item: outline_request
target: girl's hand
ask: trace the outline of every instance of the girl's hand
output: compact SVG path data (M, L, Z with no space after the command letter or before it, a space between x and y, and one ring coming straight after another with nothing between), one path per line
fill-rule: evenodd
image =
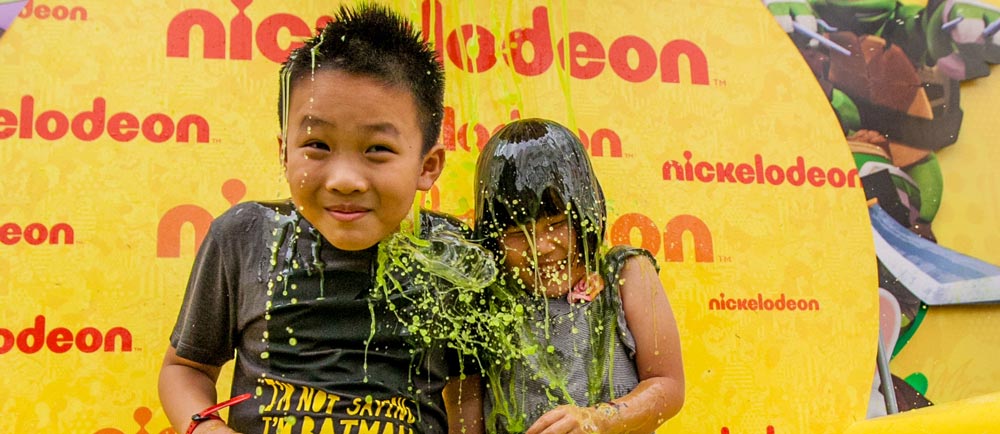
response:
M525 434L595 434L607 432L605 425L609 422L597 409L570 405L562 405L544 414L527 430Z

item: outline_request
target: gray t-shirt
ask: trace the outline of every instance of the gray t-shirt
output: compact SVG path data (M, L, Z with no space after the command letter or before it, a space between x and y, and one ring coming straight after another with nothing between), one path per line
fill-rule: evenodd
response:
M639 380L635 363L635 341L626 323L620 295L620 271L630 257L641 255L656 263L647 251L620 245L611 249L602 259L601 274L606 284L605 289L591 302L570 303L564 298L525 298L529 315L525 328L517 336L523 347L534 346L536 350L489 379L485 398L486 430L491 433L510 433L523 432L545 413L559 405L568 404L591 406L628 394L638 385Z
M448 378L459 373L458 355L440 341L416 347L406 339L406 331L388 309L386 300L372 296L378 246L354 253L333 248L288 202L276 203L240 203L215 220L198 253L178 319L170 339L179 356L204 364L219 366L236 356L232 394L252 393L255 398L230 408L229 425L246 434L281 432L343 432L446 433L447 419L441 392ZM406 290L390 299L396 308L407 306ZM442 218L425 214L423 218L437 222Z

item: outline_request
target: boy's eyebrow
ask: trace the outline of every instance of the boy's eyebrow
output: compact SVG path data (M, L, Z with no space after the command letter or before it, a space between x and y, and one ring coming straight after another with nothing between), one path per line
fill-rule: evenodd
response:
M333 127L336 125L317 116L307 115L305 120L302 121L299 125L299 130L305 130L312 127Z
M387 134L397 138L401 134L396 126L390 122L376 122L371 124L363 125L362 129L372 133L378 133ZM308 116L305 120L300 123L299 130L304 130L310 127L329 127L331 128L336 126L334 123L315 116Z
M400 136L400 132L395 125L389 122L379 122L363 126L364 129L375 133L379 133L386 134L396 137Z

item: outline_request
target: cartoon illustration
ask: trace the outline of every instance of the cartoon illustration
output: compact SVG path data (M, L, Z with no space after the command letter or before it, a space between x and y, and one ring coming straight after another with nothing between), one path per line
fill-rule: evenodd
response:
M5 32L10 28L12 23L15 19L26 3L26 0L0 0L0 38L2 38Z
M990 65L1000 62L1000 8L982 2L930 0L926 5L906 4L893 0L856 1L846 0L763 1L765 5L795 43L826 94L840 122L857 165L867 197L874 202L870 210L876 244L881 293L892 294L895 308L887 316L884 296L882 322L899 323L896 331L882 333L887 358L898 354L913 335L930 306L1000 301L1000 268L938 245L931 226L942 202L944 183L936 152L956 142L964 115L960 106L960 82L990 76ZM899 411L932 404L922 396L928 388L927 379L916 372L904 381L894 378ZM891 404L869 410L869 416L882 415Z

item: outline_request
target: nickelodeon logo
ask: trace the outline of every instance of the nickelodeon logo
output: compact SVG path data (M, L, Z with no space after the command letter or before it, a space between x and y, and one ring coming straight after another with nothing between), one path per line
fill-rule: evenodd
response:
M0 244L8 245L14 245L23 242L35 246L47 243L53 245L60 244L74 244L75 238L75 233L73 227L66 223L58 223L49 227L39 223L31 223L24 227L12 222L8 222L0 225Z
M440 141L446 150L453 151L460 149L465 151L482 150L491 136L506 125L502 122L491 129L479 122L457 124L455 107L445 106ZM621 137L613 130L608 128L600 128L588 133L582 129L577 129L577 133L584 147L592 157L604 157L619 158L623 157ZM520 119L520 113L516 109L511 111L510 116L511 121Z
M639 239L638 247L648 250L653 256L658 256L662 244L663 250L663 259L667 262L684 262L685 258L684 245L684 237L688 233L693 242L693 253L695 262L714 262L714 251L712 234L707 225L700 219L691 215L678 215L668 221L662 234L651 218L641 213L628 213L618 217L611 226L610 237L612 245L637 245L632 243L632 233L638 229Z
M693 85L709 85L708 61L703 51L696 43L683 39L674 39L659 47L641 37L630 35L618 37L609 44L584 31L573 31L553 44L547 6L538 6L532 12L532 25L510 31L505 41L500 42L504 62L520 75L535 76L547 72L554 62L557 52L559 67L568 71L570 76L579 79L594 79L608 70L625 81L636 83L648 81L659 71L659 80L664 83L681 83L683 58L688 67L686 74ZM255 25L245 12L254 0L230 0L237 10L227 26L220 17L205 9L188 9L177 14L168 25L166 40L166 57L188 58L191 54L193 30L196 26L203 36L202 56L206 59L252 60L254 46L266 58L276 63L282 63L292 50L303 44L297 40L313 36L312 27L300 17L286 13L276 13L265 18ZM426 41L433 34L438 57L463 71L486 72L498 64L498 49L496 32L477 24L463 24L445 34L442 2L435 0L432 13L430 0L423 0L421 8L422 33ZM287 32L292 40L286 48L279 45L278 35ZM322 28L333 17L321 16L315 20L315 28ZM468 48L474 37L479 48L473 57Z
M160 143L172 140L187 143L193 138L197 143L209 143L210 127L205 117L193 114L185 115L176 121L165 113L156 113L143 117L127 112L107 113L107 101L101 97L94 98L90 109L71 115L59 110L44 110L36 116L35 98L30 95L23 95L18 113L0 107L0 139L8 139L16 135L22 139L30 139L37 135L41 139L52 141L59 140L71 133L76 139L84 141L94 141L103 136L105 132L114 140L120 142L129 142L141 135L150 142Z
M686 59L690 83L698 85L709 85L708 63L704 53L698 45L685 39L675 39L659 46L639 36L627 35L616 38L608 44L593 34L583 31L571 31L553 44L548 8L541 6L532 9L532 25L510 31L498 50L498 37L496 32L478 24L463 24L445 34L443 8L440 0L435 0L432 14L430 0L424 0L421 7L422 29L425 40L433 35L439 58L450 63L461 70L475 73L489 71L498 64L497 52L502 52L503 61L519 75L536 76L548 71L554 62L554 50L558 57L558 66L575 79L592 79L606 73L609 68L613 74L626 81L634 83L644 82L654 77L659 69L659 81L666 83L681 83L681 58ZM470 50L470 44L477 49ZM638 59L634 63L630 58Z
M236 15L230 20L228 32L222 20L210 11L202 9L192 9L184 10L173 18L168 25L166 55L170 57L186 58L190 56L192 28L198 27L203 35L202 56L207 59L226 59L227 32L229 43L228 58L236 60L252 60L254 44L267 59L277 63L283 62L292 50L302 45L298 40L312 36L312 26L302 19L294 15L286 13L276 13L265 18L254 28L254 23L245 13L246 9L254 0L230 0L237 9ZM288 47L279 47L278 36L284 31L289 32L292 40ZM323 27L332 17L322 16L315 20L315 28Z
M695 262L715 262L713 236L705 222L692 215L678 215L668 221L662 233L651 218L641 213L628 213L619 217L612 223L609 234L612 245L631 245L643 248L655 256L660 254L662 244L663 258L666 262L685 262L684 237L689 236L693 242L693 253ZM214 218L213 214L204 208L193 204L184 204L173 207L165 213L158 224L157 235L157 258L176 258L181 256L182 233L186 227L192 228L193 234L193 250L197 251L208 232ZM222 184L222 193L231 206L237 204L246 195L246 185L238 179L231 179ZM436 210L440 209L441 194L437 186L433 186L430 191L423 193L420 200L423 204L429 201L429 209ZM468 223L475 213L470 209L459 217ZM638 243L632 243L632 235L637 229L639 237Z
M22 353L29 354L38 353L43 347L56 354L66 353L75 347L80 351L86 353L93 353L103 349L104 352L132 352L132 334L125 327L114 327L103 333L94 327L85 327L76 332L64 327L57 327L51 330L46 331L46 317L42 315L37 315L33 326L22 330L15 335L12 330L0 327L0 354L6 354L15 348Z
M75 6L71 8L63 5L52 6L44 4L35 5L34 0L29 0L18 14L19 18L53 19L60 21L68 20L71 21L87 21L88 17L88 13L86 9L79 6Z

